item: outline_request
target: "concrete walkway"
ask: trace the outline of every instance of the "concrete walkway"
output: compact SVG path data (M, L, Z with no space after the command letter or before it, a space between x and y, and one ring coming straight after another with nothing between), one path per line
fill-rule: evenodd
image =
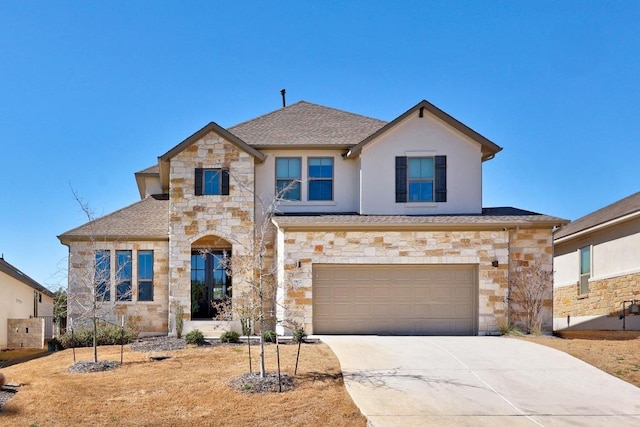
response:
M347 390L371 425L377 427L450 426L640 426L640 388L620 380L560 351L514 338L496 337L405 337L383 336L319 336L321 340L329 345L340 361Z

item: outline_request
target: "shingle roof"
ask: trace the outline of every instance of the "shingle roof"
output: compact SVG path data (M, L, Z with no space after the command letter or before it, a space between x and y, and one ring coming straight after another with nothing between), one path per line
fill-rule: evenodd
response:
M135 173L138 174L150 174L159 173L159 168L157 164L155 165L154 165L144 169L137 172Z
M263 147L292 146L341 146L346 147L354 145L384 126L387 122L311 103L301 101L299 102L229 128L228 130L248 144L257 148Z
M168 239L169 223L169 200L150 196L141 201L99 218L61 234L58 238L63 243L75 240L82 240L94 238L121 239L131 240L136 239Z
M595 226L614 220L633 213L640 212L640 191L593 212L574 221L563 227L554 234L554 239L559 239L588 229Z
M0 258L0 270L8 275L40 292L41 292L53 298L54 294L49 290L40 284L6 261L2 258Z
M490 228L501 227L531 227L535 226L546 227L551 227L567 223L568 221L560 218L510 207L501 207L497 208L484 208L482 214L474 215L419 215L414 216L406 215L364 215L352 214L286 215L273 217L278 226L285 228L352 228L356 229L373 228L383 229L388 228L411 228L422 227L445 228L481 228L486 227Z

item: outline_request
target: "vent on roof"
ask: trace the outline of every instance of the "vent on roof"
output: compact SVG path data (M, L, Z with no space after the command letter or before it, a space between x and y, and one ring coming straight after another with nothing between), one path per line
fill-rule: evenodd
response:
M282 89L280 92L282 97L282 106L283 108L286 107L286 89Z

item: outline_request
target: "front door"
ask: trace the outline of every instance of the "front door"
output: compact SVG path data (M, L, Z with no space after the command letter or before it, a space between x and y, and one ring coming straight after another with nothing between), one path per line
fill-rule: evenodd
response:
M192 251L191 260L191 318L203 320L206 319L212 320L218 315L215 303L231 297L231 278L227 272L227 262L231 253L219 251Z

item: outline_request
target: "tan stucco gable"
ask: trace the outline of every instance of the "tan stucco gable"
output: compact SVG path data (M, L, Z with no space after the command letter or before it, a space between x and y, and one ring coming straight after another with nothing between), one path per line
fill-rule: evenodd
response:
M463 134L480 144L482 152L482 161L491 160L502 148L485 137L451 116L426 100L423 100L398 117L381 128L350 149L346 154L344 158L356 158L360 153L364 146L377 139L398 125L412 115L417 114L421 117L428 112Z
M266 156L262 153L249 145L241 139L214 122L211 122L187 138L167 152L158 158L159 169L162 188L168 192L169 186L169 163L171 159L193 144L198 141L211 132L216 134L252 156L257 161L261 163L265 160Z

